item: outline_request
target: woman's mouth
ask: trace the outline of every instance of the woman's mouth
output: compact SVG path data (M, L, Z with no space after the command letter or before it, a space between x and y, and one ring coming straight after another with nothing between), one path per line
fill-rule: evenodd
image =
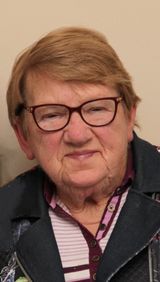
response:
M96 152L97 151L82 151L78 152L80 151L77 151L70 153L66 155L67 157L72 159L79 160L84 160L89 158L93 156Z

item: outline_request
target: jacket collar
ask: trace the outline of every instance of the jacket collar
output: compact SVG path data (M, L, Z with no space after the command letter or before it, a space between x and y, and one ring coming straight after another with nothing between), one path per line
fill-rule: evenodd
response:
M36 219L40 218L48 214L48 205L44 198L44 180L46 176L42 169L38 166L28 172L25 173L19 177L19 185L22 192L21 193L20 198L21 199L17 200L18 205L15 208L11 219L25 218L29 218Z
M4 187L0 189L0 214L3 214L0 219L0 252L7 250L11 251L12 247L13 236L12 231L12 225L14 221L20 222L21 220L26 218L30 220L35 221L49 213L48 212L48 205L44 200L42 182L43 184L44 175L43 171L38 167L22 174L16 178L10 183Z
M62 266L61 261L56 242L52 228L51 222L49 216L44 216L44 217L36 221L21 237L17 244L16 249L17 256L20 262L23 266L23 268L27 274L33 281L44 282L50 282L55 281L60 282L64 282L64 278Z
M131 189L128 194L127 200L121 212L116 225L114 229L111 237L108 243L98 269L97 276L97 281L110 281L110 278L121 268L146 247L148 246L155 235L159 232L160 228L160 204L147 196L135 190Z
M149 193L160 192L160 154L158 151L156 146L154 146L147 142L141 139L134 133L134 139L131 145L133 150L133 163L135 170L135 177L133 185L133 189L135 189L142 192L143 193Z

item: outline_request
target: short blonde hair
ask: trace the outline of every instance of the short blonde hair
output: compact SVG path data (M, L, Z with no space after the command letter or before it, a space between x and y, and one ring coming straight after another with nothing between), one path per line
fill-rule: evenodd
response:
M7 93L7 98L9 118L12 125L14 125L16 118L16 111L19 106L24 103L26 84L28 73L41 74L46 74L50 77L57 80L69 82L70 81L88 83L99 83L115 87L123 97L128 113L132 106L136 106L140 99L136 94L133 88L131 79L113 48L109 44L103 35L97 31L79 27L67 27L52 31L31 46L22 53L16 61L12 71Z

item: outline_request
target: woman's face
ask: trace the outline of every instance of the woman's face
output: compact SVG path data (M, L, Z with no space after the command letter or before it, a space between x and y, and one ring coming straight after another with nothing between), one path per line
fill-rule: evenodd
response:
M131 110L130 118L128 118L122 101L118 106L117 114L113 122L107 126L99 127L93 127L88 125L83 121L78 113L74 112L71 117L69 124L63 129L57 132L46 133L40 130L35 123L31 114L25 111L25 121L28 134L24 137L21 130L17 130L17 134L22 148L29 159L36 158L38 162L51 179L56 183L57 187L63 186L78 189L87 189L87 187L95 187L98 185L106 186L108 190L113 189L114 186L119 185L124 175L126 167L127 153L128 143L132 140L133 136L132 132L133 130L135 115L135 109ZM63 104L72 107L76 107L89 100L106 97L114 97L118 96L117 91L113 88L98 84L88 84L54 81L47 78L42 79L37 79L28 86L27 103L30 106L49 103L58 104Z

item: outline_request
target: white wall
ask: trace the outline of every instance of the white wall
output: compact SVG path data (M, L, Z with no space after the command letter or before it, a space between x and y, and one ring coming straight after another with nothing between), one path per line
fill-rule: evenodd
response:
M41 36L51 30L61 26L80 25L95 28L104 33L121 58L124 64L132 76L135 89L142 99L138 112L138 119L141 125L140 136L155 144L160 144L159 104L160 104L160 5L160 0L73 0L30 0L26 1L22 0L0 0L0 101L1 116L0 121L0 175L1 183L4 183L34 164L25 160L25 156L21 153L15 137L8 121L6 103L5 97L6 89L12 66L15 58L19 52Z

